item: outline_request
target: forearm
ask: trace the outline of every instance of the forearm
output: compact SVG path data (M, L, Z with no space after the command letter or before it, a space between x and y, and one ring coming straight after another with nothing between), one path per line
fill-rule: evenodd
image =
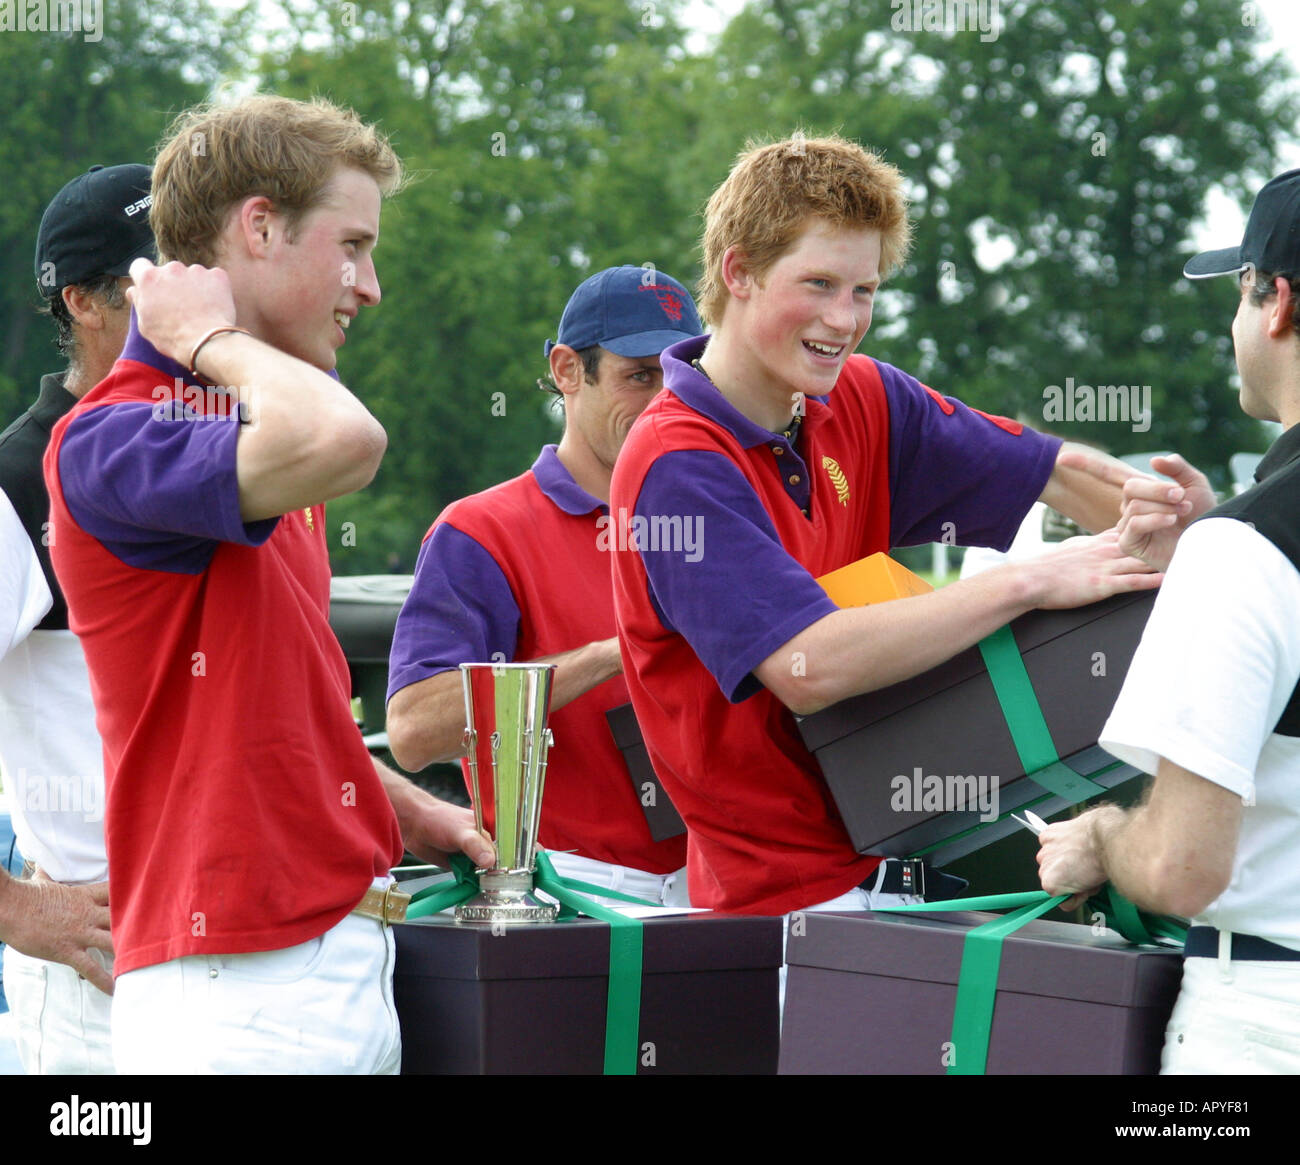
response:
M250 336L227 332L214 338L202 350L198 364L205 378L230 390L239 400L240 416L247 421L240 429L237 459L241 514L246 521L271 517L352 492L371 481L388 441L381 425L344 385L316 368Z
M897 683L937 666L1036 605L1028 576L1016 566L994 569L926 595L836 611L806 628L765 661L755 674L797 714L810 714L843 699Z
M622 671L622 663L617 638L594 641L574 650L540 658L531 662L556 664L550 709L556 711Z
M1123 503L1123 489L1116 481L1135 471L1117 460L1092 449L1084 449L1093 468L1089 469L1077 468L1072 465L1058 463L1039 499L1073 520L1086 530L1095 533L1112 528L1119 522ZM1081 447L1066 442L1058 455L1080 451ZM1113 478L1102 477L1098 467L1104 465L1113 470Z
M430 764L454 760L464 755L465 710L460 671L456 669L443 672L399 690L389 702L387 726L391 751L398 764L408 771L417 772ZM616 639L591 642L574 650L533 661L556 664L551 703L551 711L558 710L621 671L621 660Z

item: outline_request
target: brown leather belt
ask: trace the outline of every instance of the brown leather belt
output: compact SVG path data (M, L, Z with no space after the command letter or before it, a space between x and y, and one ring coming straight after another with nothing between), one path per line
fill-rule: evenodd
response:
M393 882L386 889L371 886L352 913L377 920L386 925L392 923L405 921L407 908L411 898L410 894L400 890L397 883Z

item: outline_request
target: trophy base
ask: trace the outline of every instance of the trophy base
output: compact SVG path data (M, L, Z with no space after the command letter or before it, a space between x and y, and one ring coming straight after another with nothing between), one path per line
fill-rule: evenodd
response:
M559 911L556 905L542 902L533 894L533 874L531 870L494 870L480 872L480 894L455 908L456 922L482 922L512 924L526 924L554 922Z

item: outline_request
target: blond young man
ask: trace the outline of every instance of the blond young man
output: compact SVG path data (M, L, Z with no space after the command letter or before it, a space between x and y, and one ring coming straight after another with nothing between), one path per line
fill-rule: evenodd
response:
M854 852L815 761L801 742L793 717L934 667L1028 609L1081 605L1121 591L1154 587L1160 576L1118 550L1113 532L1084 539L1036 562L1004 567L927 595L861 609L835 609L814 578L875 551L955 534L958 542L1006 547L1031 504L1040 498L1095 531L1119 518L1120 488L1103 480L1101 458L1079 454L1077 469L1058 464L1059 442L936 393L897 369L853 352L866 334L879 285L904 259L910 232L899 172L851 141L797 138L745 151L707 206L700 308L715 332L664 352L665 389L633 427L615 470L610 503L653 523L675 517L704 525L706 549L696 563L674 553L629 550L615 555L615 604L628 684L656 771L688 826L692 904L725 911L774 914L818 906L855 909L905 889L891 866Z
M391 993L393 896L385 889L404 844L432 859L461 848L477 861L492 859L468 812L437 801L371 760L350 717L346 663L328 625L329 576L323 502L366 485L386 448L384 429L332 372L351 320L381 298L373 260L382 198L400 186L401 163L375 129L328 103L254 97L229 107L195 109L178 118L154 165L152 221L163 265L133 264L133 318L123 354L111 372L55 429L45 464L51 494L55 567L65 585L72 624L85 646L105 749L106 821L115 944L114 1058L119 1072L396 1072L401 1043Z

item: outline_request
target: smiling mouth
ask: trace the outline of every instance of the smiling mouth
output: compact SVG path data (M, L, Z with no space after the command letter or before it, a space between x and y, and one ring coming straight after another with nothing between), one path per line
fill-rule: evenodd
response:
M844 351L844 345L830 345L807 340L802 341L804 348L817 356L825 358L836 358Z

